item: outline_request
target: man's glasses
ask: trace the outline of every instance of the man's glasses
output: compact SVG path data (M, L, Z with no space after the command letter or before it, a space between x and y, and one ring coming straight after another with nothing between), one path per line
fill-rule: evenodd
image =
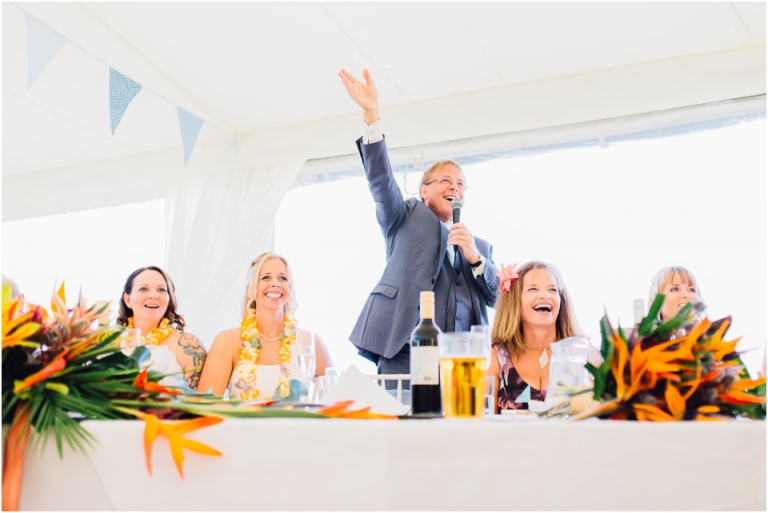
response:
M448 178L443 178L438 180L433 180L424 184L425 185L429 185L436 182L445 187L448 187L455 183L458 190L464 191L468 189L468 185L467 185L462 181L458 181L452 180Z

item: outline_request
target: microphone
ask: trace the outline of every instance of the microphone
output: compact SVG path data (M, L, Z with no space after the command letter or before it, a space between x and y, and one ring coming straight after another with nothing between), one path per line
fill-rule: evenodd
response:
M464 205L464 200L459 198L455 198L451 200L451 204L453 211L453 223L455 224L460 222L460 216L461 210ZM458 245L454 245L454 249L455 253L458 253Z

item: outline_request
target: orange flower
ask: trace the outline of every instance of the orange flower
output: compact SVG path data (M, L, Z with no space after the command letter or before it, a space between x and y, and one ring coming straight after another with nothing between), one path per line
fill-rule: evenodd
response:
M22 391L27 389L51 377L65 368L66 362L61 353L49 364L39 371L29 376L22 381L15 382L13 392L18 395Z
M340 401L332 405L321 408L317 413L335 418L350 418L373 419L397 419L397 416L372 413L370 413L370 407L365 407L358 410L350 410L348 407L355 401Z
M137 376L133 383L134 387L153 393L164 393L172 395L178 395L182 393L180 391L167 389L158 383L149 381L147 379L147 369L143 369Z
M201 417L187 420L162 422L155 415L133 412L145 421L144 443L147 467L149 474L152 475L151 458L153 444L160 434L169 440L172 456L177 467L180 477L184 478L182 465L184 457L183 448L202 454L221 456L220 452L202 443L181 437L182 434L204 427L220 423L224 419L217 417Z

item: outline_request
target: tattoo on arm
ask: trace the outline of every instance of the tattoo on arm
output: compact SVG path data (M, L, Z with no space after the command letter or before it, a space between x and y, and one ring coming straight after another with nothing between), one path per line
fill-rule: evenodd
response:
M197 389L202 371L202 367L206 357L206 353L199 340L193 335L184 333L180 338L178 343L184 354L192 358L192 374L186 377L187 384L194 390Z

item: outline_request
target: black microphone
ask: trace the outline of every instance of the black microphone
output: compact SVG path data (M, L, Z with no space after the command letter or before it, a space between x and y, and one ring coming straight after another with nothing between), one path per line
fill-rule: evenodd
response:
M464 204L464 200L459 198L455 198L451 200L453 212L453 223L455 224L460 222L460 214ZM458 254L458 245L454 245L454 249L456 254Z

